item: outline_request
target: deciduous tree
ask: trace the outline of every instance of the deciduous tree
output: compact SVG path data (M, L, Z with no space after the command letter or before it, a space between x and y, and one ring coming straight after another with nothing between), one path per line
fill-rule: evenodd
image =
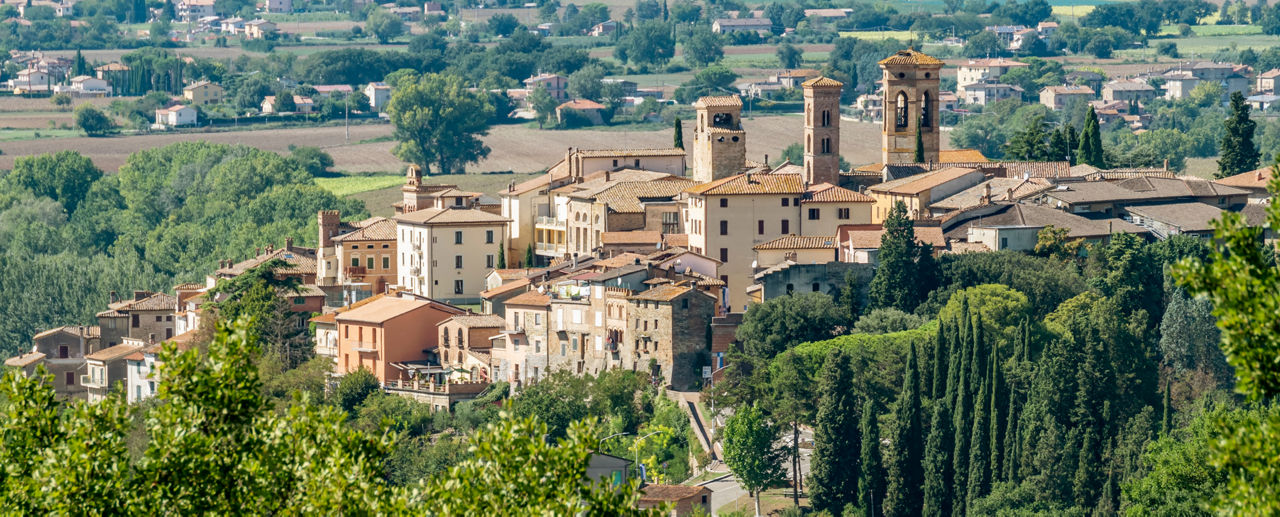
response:
M460 77L436 74L425 74L418 82L397 88L387 108L390 118L395 127L394 134L399 142L394 151L397 157L422 167L424 172L431 173L433 165L437 172L449 174L464 173L466 165L488 156L490 149L478 138L487 134L489 121L494 113L494 108L485 93L469 91Z
M736 413L728 419L723 430L723 446L725 461L741 484L755 500L755 515L760 517L760 502L761 492L783 478L782 454L773 447L778 433L766 420L761 410L754 406L746 406L738 409Z

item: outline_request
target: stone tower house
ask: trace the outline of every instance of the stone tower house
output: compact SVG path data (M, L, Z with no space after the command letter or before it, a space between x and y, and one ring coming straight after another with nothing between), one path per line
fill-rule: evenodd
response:
M740 116L742 107L741 99L737 96L714 96L700 98L694 105L697 114L693 147L693 179L701 184L740 173L745 167L746 162L745 133L741 126Z
M843 83L823 76L808 80L802 84L804 100L804 175L808 184L829 183L833 185L839 185L840 135L840 100Z
M879 66L883 69L882 89L885 116L882 131L882 163L911 163L916 161L915 154L917 131L922 135L924 162L937 162L939 158L938 102L942 61L913 49L899 51L893 55L880 61Z

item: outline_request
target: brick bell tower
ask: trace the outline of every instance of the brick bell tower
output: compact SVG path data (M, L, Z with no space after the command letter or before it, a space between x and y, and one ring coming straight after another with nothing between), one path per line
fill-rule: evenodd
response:
M836 80L824 77L817 77L802 83L804 100L804 175L808 184L829 183L833 185L839 185L840 137L840 100L843 84Z
M884 113L882 132L882 163L916 163L916 133L922 135L924 162L935 162L939 161L939 135L938 101L942 61L913 49L899 51L878 63L883 71L882 85Z
M740 173L746 166L745 133L741 126L741 115L742 103L740 97L735 96L716 96L699 98L694 107L697 112L693 148L693 179L701 184Z

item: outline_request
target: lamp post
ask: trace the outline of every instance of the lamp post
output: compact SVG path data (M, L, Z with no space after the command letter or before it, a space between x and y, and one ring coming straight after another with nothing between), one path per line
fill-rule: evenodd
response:
M640 464L638 458L639 451L639 447L641 440L654 435L665 431L660 430L649 433L643 436L638 437L633 444L634 452L634 462L637 467L635 468L639 469ZM642 482L644 481L643 476L643 470L641 470L642 474Z

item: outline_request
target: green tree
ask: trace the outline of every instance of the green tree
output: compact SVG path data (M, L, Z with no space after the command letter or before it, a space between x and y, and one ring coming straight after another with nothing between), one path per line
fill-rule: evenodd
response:
M810 500L815 510L830 512L834 515L843 511L846 505L856 505L858 498L858 479L861 438L859 433L858 418L859 407L854 389L855 379L849 355L840 348L833 348L828 354L818 384L817 397L818 405L814 430L814 442L809 485Z
M401 18L381 8L372 10L367 17L365 23L365 30L374 35L380 43L385 44L401 36L406 30L405 24Z
M733 472L738 480L755 500L755 515L760 516L760 500L761 492L783 477L782 455L773 447L778 433L766 420L761 410L752 405L738 409L727 421L723 430L723 438L722 443L725 462Z
M496 110L485 93L469 91L460 77L436 74L425 74L417 83L403 86L394 92L387 108L391 121L395 127L394 134L399 142L394 151L397 157L420 166L424 172L430 173L433 165L441 173L464 173L466 165L488 156L490 149L478 138L487 134L489 121Z
M884 515L884 505L886 485L882 456L879 426L876 415L876 408L872 400L868 399L864 405L859 427L862 440L860 448L860 469L858 481L859 494L858 499L862 517L876 517Z
M1101 140L1101 132L1096 113L1091 105L1086 118L1084 128L1079 138L1079 147L1077 151L1077 162L1104 169L1107 168Z
M47 154L19 157L15 159L14 166L10 173L0 178L10 189L24 189L37 196L44 196L60 203L69 214L74 213L88 195L93 185L103 176L103 172L95 166L90 159L75 151L61 151L55 154Z
M786 452L791 463L792 479L794 483L793 500L795 505L799 506L799 494L803 490L799 444L801 423L812 421L813 403L812 380L809 375L807 366L799 356L791 352L784 352L773 361L776 370L771 377L770 415L773 421L780 424L785 423L792 433L791 445Z
M1041 229L1037 234L1037 242L1033 250L1034 255L1054 258L1060 260L1067 260L1077 257L1083 244L1083 239L1067 240L1070 232L1068 228L1049 225Z
M978 58L994 57L1004 55L1006 51L1003 44L1000 39L994 32L988 31L981 31L967 39L961 51L963 57Z
M674 56L675 42L672 36L670 26L659 21L647 21L636 26L621 39L615 48L615 56L621 61L625 61L642 66L659 66L664 65Z
M908 217L905 204L899 201L893 207L883 224L884 229L879 254L879 264L869 287L868 299L870 306L876 308L889 307L908 312L913 311L927 296L937 281L931 246L918 243L915 237L913 221Z
M803 52L800 48L793 45L788 42L785 42L777 47L776 56L778 57L781 67L789 69L798 68L802 62Z
M72 76L90 75L93 71L78 48L73 59L72 68Z
M922 318L913 314L909 314L895 308L879 308L871 311L860 318L854 326L855 332L869 334L884 334L919 328L924 322Z
M507 265L505 256L505 252L506 246L501 246L499 249L496 265L496 269L506 269Z
M1246 103L1243 95L1237 91L1230 95L1230 116L1224 123L1224 133L1220 146L1220 157L1218 161L1218 170L1215 177L1222 178L1258 169L1260 154L1253 139L1257 123L1250 118L1250 106Z
M535 262L535 255L533 249L533 245L531 242L527 247L525 251L524 260L522 267L529 268L534 267Z
M915 133L914 159L915 163L925 163L926 161L923 137L923 132L918 129ZM922 127L922 118L918 118L917 124L917 128Z
M845 319L835 306L830 296L820 293L802 293L771 299L759 304L749 306L736 333L737 339L742 343L747 353L755 357L769 359L800 343L829 339L839 331L840 325Z
M604 71L599 65L588 65L569 75L568 93L572 96L579 99L599 100L601 98L602 82L604 75Z
M272 107L274 112L279 113L288 113L296 111L297 107L294 95L290 90L281 90L276 92L275 99Z
M1178 429L1150 443L1141 458L1145 473L1122 484L1122 504L1128 515L1170 515L1207 516L1212 515L1206 504L1224 495L1228 472L1211 465L1210 451L1217 436L1219 423L1239 420L1239 416L1222 409L1199 413L1188 427Z
M373 374L365 369L361 368L342 377L334 393L337 406L352 414L367 398L380 390L379 382Z
M329 172L327 170L335 164L331 155L317 147L307 146L301 146L292 149L289 157L296 161L313 176L322 176Z
M674 130L673 135L673 147L675 148L684 149L683 133L682 122L679 116L674 118L673 126Z
M1050 158L1051 150L1049 141L1051 136L1047 129L1043 116L1038 115L1033 119L1028 121L1023 130L1016 132L1006 145L1005 156L1010 159L1028 161L1045 161ZM1064 146L1066 138L1062 137Z
M520 27L520 22L514 15L506 13L499 13L489 18L488 23L489 29L496 35L500 37L508 37Z
M59 110L65 110L67 106L70 106L72 102L70 95L66 93L58 93L50 96L50 102Z
M967 487L966 506L970 506L989 491L990 485L990 468L989 461L990 457L988 432L990 423L989 411L991 390L988 382L983 381L974 404L974 414L969 442L970 446L969 472L966 477Z
M954 447L954 434L952 417L948 400L936 400L934 406L930 428L925 447L923 461L924 478L922 515L926 517L950 517L952 513L952 489L953 477L952 472L953 466L952 455Z
M534 110L539 126L539 130L543 128L545 123L553 119L558 103L549 92L544 84L539 84L529 96L529 105Z
M922 409L920 375L915 345L910 345L902 389L899 395L895 409L896 428L892 442L892 451L888 474L889 484L884 505L886 516L900 516L904 517L918 515L922 512L924 473L922 469L922 455L925 443L920 413Z
M77 107L74 112L74 121L76 126L85 132L88 136L95 137L105 136L115 131L115 124L109 116L92 104L85 103Z
M1220 336L1213 313L1213 303L1205 298L1190 298L1182 288L1170 286L1166 291L1167 305L1160 327L1160 337L1159 346L1163 362L1178 371L1197 370L1208 374L1226 387L1234 381L1234 374L1219 346Z
M710 28L697 28L683 43L682 48L684 59L694 67L701 68L720 61L724 55L722 42L719 36L711 32Z

